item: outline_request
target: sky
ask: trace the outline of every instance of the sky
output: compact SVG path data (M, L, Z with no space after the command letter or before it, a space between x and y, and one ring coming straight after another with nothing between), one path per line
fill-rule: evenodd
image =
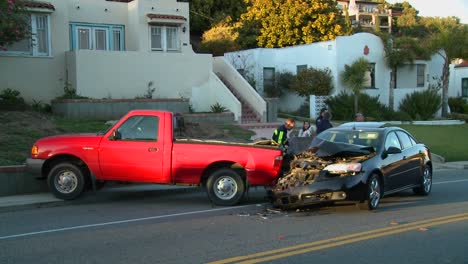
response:
M407 0L415 9L419 11L419 16L429 16L433 17L438 16L440 17L455 16L460 18L462 23L468 24L468 0L445 0L441 1L435 0ZM405 0L387 0L387 2L391 3L400 2L404 2Z

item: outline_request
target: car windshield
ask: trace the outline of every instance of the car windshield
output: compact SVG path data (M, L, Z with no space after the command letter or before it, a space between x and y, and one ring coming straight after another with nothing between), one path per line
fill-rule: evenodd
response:
M317 141L324 141L342 143L358 145L372 147L378 152L381 145L381 136L379 132L375 131L346 130L328 130L321 133L316 137ZM312 146L314 143L312 141Z

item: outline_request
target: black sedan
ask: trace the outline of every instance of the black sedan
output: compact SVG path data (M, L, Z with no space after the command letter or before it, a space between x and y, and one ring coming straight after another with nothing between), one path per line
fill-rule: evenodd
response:
M377 208L382 197L386 195L410 189L419 195L428 195L432 187L432 164L430 152L427 146L417 141L410 133L398 127L386 127L385 123L371 122L351 122L325 131L316 136L307 150L296 155L291 163L289 172L279 179L277 184L272 191L273 204L282 208L292 208L324 202L330 202L346 200L351 201L356 201L360 208L373 210Z

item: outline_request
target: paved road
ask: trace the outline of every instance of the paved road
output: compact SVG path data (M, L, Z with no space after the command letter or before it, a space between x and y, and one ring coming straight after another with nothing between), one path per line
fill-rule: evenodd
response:
M261 262L284 263L468 263L466 250L468 243L468 170L439 170L435 172L433 191L429 197L419 197L406 192L383 199L381 206L376 212L360 211L353 205L346 204L329 207L313 207L302 211L280 212L271 211L265 200L263 189L253 190L242 205L237 207L215 207L210 204L204 192L161 193L149 190L137 192L123 190L104 197L89 195L78 201L63 206L0 212L0 263L238 263L257 263Z

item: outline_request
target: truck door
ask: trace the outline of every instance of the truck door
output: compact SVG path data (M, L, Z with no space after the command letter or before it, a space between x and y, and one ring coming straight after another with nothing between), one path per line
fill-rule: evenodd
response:
M127 181L152 182L163 182L163 172L162 168L163 162L163 143L159 117L148 115L136 115L130 117L125 121L107 137L101 141L99 155L100 166L103 179Z

